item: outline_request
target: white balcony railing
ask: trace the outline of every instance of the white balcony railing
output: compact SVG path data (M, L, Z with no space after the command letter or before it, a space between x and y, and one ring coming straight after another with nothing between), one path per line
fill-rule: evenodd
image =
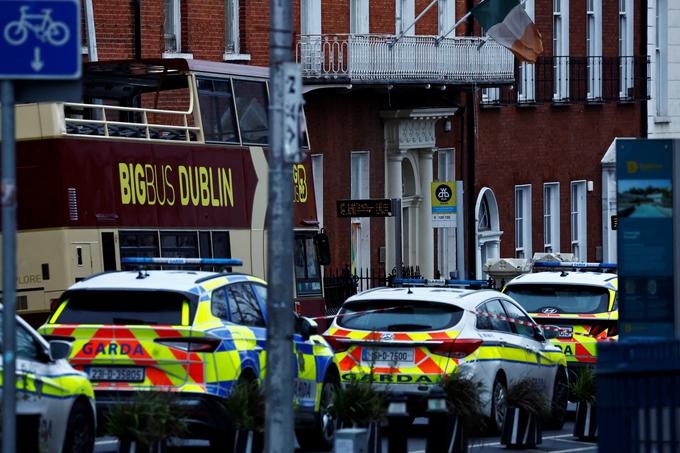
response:
M349 81L384 82L413 81L451 83L512 83L514 79L514 57L512 53L492 40L472 37L447 38L438 42L435 36L404 36L394 44L394 35L303 35L299 37L296 50L296 59L302 66L303 77L310 79L337 79Z

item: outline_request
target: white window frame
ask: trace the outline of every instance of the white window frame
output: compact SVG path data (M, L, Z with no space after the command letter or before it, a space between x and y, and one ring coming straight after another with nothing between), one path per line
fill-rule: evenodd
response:
M667 0L656 0L655 23L655 75L655 103L656 107L655 112L657 120L666 121L669 114L668 101L668 4Z
M164 49L164 55L170 54L171 55L177 55L181 53L181 0L164 0L164 21L163 25L164 43L163 41ZM167 46L166 39L170 36L174 36L175 44L174 48L170 48ZM167 17L165 17L167 11L169 11L172 15L169 26L170 26L170 30L167 29Z
M587 97L588 101L600 101L602 98L602 0L586 0L586 41L587 63Z
M438 265L438 269L442 274L442 278L449 278L451 272L457 270L456 255L456 227L439 228L437 237ZM442 148L437 150L437 181L448 181L455 182L455 148Z
M569 101L569 4L569 0L553 0L553 59L554 80L553 99L556 102Z
M532 236L531 188L531 184L527 185L519 185L515 186L515 258L531 258L532 254Z
M619 0L619 47L620 69L620 99L624 100L632 98L630 91L634 86L634 26L634 5L633 0Z
M551 253L560 253L560 186L558 182L544 183L544 252Z
M350 34L366 34L370 33L370 24L369 19L370 15L369 0L350 0Z
M351 199L366 199L370 198L370 156L368 151L352 151L350 161ZM360 217L358 218L351 218L350 240L354 241L353 232L354 228L358 228L358 234L357 243L352 245L355 249L355 258L352 263L352 271L359 269L370 271L371 256L370 235L370 217Z
M455 0L438 0L438 35L440 36L447 32L452 28L456 21ZM453 31L451 36L455 36L455 31Z
M250 55L246 54L241 54L240 50L240 0L224 0L225 46L225 50L223 56L223 61L250 61Z
M415 20L415 0L395 0L396 4L395 15L395 34L399 34L407 27L413 24ZM415 36L415 27L411 27L409 31L405 33L405 36Z
M323 185L324 181L323 154L311 154L312 169L312 173L314 192L317 215L317 219L319 223L319 227L324 227L324 214L323 210L324 204L324 198Z
M518 102L523 103L531 103L535 102L535 65L523 61L520 65L518 87L517 92L518 98ZM524 4L525 11L532 21L535 21L535 0L526 0Z
M570 207L571 250L577 260L587 261L587 183L584 179L580 181L572 181L570 188Z
M321 35L322 31L321 22L322 13L321 0L301 0L300 19L300 30L302 35Z

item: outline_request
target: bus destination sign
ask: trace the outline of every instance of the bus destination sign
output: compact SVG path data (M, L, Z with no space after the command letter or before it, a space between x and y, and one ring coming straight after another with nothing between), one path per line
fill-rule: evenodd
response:
M338 217L389 217L393 216L392 209L392 204L390 199L364 199L362 200L337 200L337 213Z

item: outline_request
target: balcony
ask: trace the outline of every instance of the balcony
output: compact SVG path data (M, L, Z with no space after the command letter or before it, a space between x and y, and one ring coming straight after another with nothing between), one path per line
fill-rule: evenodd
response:
M623 103L647 100L650 92L649 57L645 56L603 57L540 57L535 65L523 63L516 65L515 72L517 83L513 86L484 89L482 104L488 105L529 104L551 103L555 105L565 105L581 102L596 104L611 102Z
M336 83L393 84L423 83L469 85L500 85L514 83L514 55L496 42L476 37L463 37L447 38L437 42L436 36L405 36L395 43L395 35L377 35L335 34L331 35L303 35L299 37L296 49L296 61L302 65L302 74L306 83Z

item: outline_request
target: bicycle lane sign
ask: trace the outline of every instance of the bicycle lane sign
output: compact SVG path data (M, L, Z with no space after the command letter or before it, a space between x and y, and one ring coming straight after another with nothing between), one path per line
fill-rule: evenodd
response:
M0 0L0 79L48 79L57 80L78 79L81 74L80 4L78 0Z

